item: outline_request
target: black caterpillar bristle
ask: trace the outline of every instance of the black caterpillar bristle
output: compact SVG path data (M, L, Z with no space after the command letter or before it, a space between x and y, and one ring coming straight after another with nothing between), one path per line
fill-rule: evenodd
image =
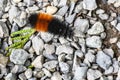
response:
M73 32L71 28L63 22L56 18L53 18L51 22L49 23L48 27L48 31L51 33L56 34L60 36L62 36L66 38L66 37L70 37L69 38L73 36Z
M36 25L38 17L37 14L31 14L28 18L28 20L31 26L34 27Z

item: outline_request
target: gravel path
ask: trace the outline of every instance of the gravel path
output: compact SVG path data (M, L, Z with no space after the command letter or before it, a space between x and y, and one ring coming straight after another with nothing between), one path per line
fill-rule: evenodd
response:
M120 0L0 0L0 80L120 80L120 24ZM33 13L41 12L41 11L52 15L69 24L73 29L74 34L73 38L65 38L61 37L48 33L41 32L33 34L33 35L25 45L23 49L16 49L12 50L11 55L8 57L5 56L7 52L5 49L12 43L10 36L12 32L18 31L29 27L29 23L27 21L28 16Z

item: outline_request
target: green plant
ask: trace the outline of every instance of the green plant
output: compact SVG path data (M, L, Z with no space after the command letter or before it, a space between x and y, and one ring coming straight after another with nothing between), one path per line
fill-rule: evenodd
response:
M9 56L11 53L12 49L14 49L23 48L25 44L29 39L31 36L35 31L34 29L24 29L26 30L22 30L11 33L11 35L10 35L12 40L13 44L12 44L8 47L6 49L8 52L6 56Z

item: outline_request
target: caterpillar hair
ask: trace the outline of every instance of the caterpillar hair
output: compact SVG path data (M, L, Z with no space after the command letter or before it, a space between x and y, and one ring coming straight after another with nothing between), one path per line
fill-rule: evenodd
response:
M44 13L37 13L39 14L36 13L31 15L30 15L28 19L30 24L32 27L33 28L37 31L40 32L40 31L44 32L48 32L53 34L65 37L69 37L69 38L73 36L73 31L72 30L69 26L65 24L66 23L59 20L59 19L54 17L51 15Z

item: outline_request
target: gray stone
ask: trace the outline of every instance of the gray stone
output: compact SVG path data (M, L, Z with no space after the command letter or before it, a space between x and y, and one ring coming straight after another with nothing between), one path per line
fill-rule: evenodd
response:
M44 44L43 40L41 39L37 36L33 38L32 41L32 46L37 55L41 54L42 50L43 50Z
M58 46L56 50L56 54L59 55L63 53L70 54L74 53L73 52L73 48L69 47L71 46L63 45L59 45L61 46Z
M7 4L7 1L9 0L0 0L0 11L4 10Z
M61 54L59 55L58 56L58 61L60 62L65 61L65 55L67 54Z
M101 77L102 75L102 73L98 70L88 69L87 75L87 79L90 80L95 80Z
M52 60L51 61L45 62L43 65L44 67L50 71L54 71L58 64L58 61Z
M102 42L99 36L94 36L86 38L86 45L91 48L101 48L102 44Z
M84 33L86 33L89 27L89 23L87 19L80 19L79 17L75 20L74 25L75 29L76 29Z
M83 8L89 10L95 10L97 7L96 0L83 0Z
M31 69L27 69L25 72L25 75L27 79L31 78L32 76L32 70Z
M15 74L11 73L9 73L5 78L5 80L16 80L16 78Z
M113 59L113 64L112 62L113 69L113 73L117 73L119 69L119 61L117 61L114 57Z
M70 68L70 67L67 63L63 62L59 62L59 64L61 72L65 74L69 72Z
M9 31L8 28L5 23L0 21L0 37L7 37L9 35Z
M61 44L65 44L69 42L65 39L66 38L61 37L60 36L59 40Z
M62 16L64 16L66 13L68 9L68 6L62 6L64 7L60 8L56 14ZM62 1L63 0L61 0L61 1Z
M10 57L10 61L14 63L15 64L24 64L27 59L29 55L25 50L21 49L14 49L16 50L12 50Z
M53 39L53 35L50 33L45 32L41 32L41 38L46 42L48 42L52 40Z
M33 42L29 41L24 45L24 49L28 50L29 48L30 50L31 44Z
M87 33L91 35L98 35L104 31L104 28L101 22L97 22L91 27L92 28L88 30Z
M103 51L98 51L96 57L96 62L101 68L105 69L105 70L109 68L112 63L110 56L106 55Z
M87 72L88 67L77 67L74 74L73 80L84 80L86 78Z
M58 5L59 1L60 0L53 0L53 5L56 6Z
M40 68L40 70L43 66L43 61L44 57L41 55L39 56L37 56L33 62L31 64L36 68Z

